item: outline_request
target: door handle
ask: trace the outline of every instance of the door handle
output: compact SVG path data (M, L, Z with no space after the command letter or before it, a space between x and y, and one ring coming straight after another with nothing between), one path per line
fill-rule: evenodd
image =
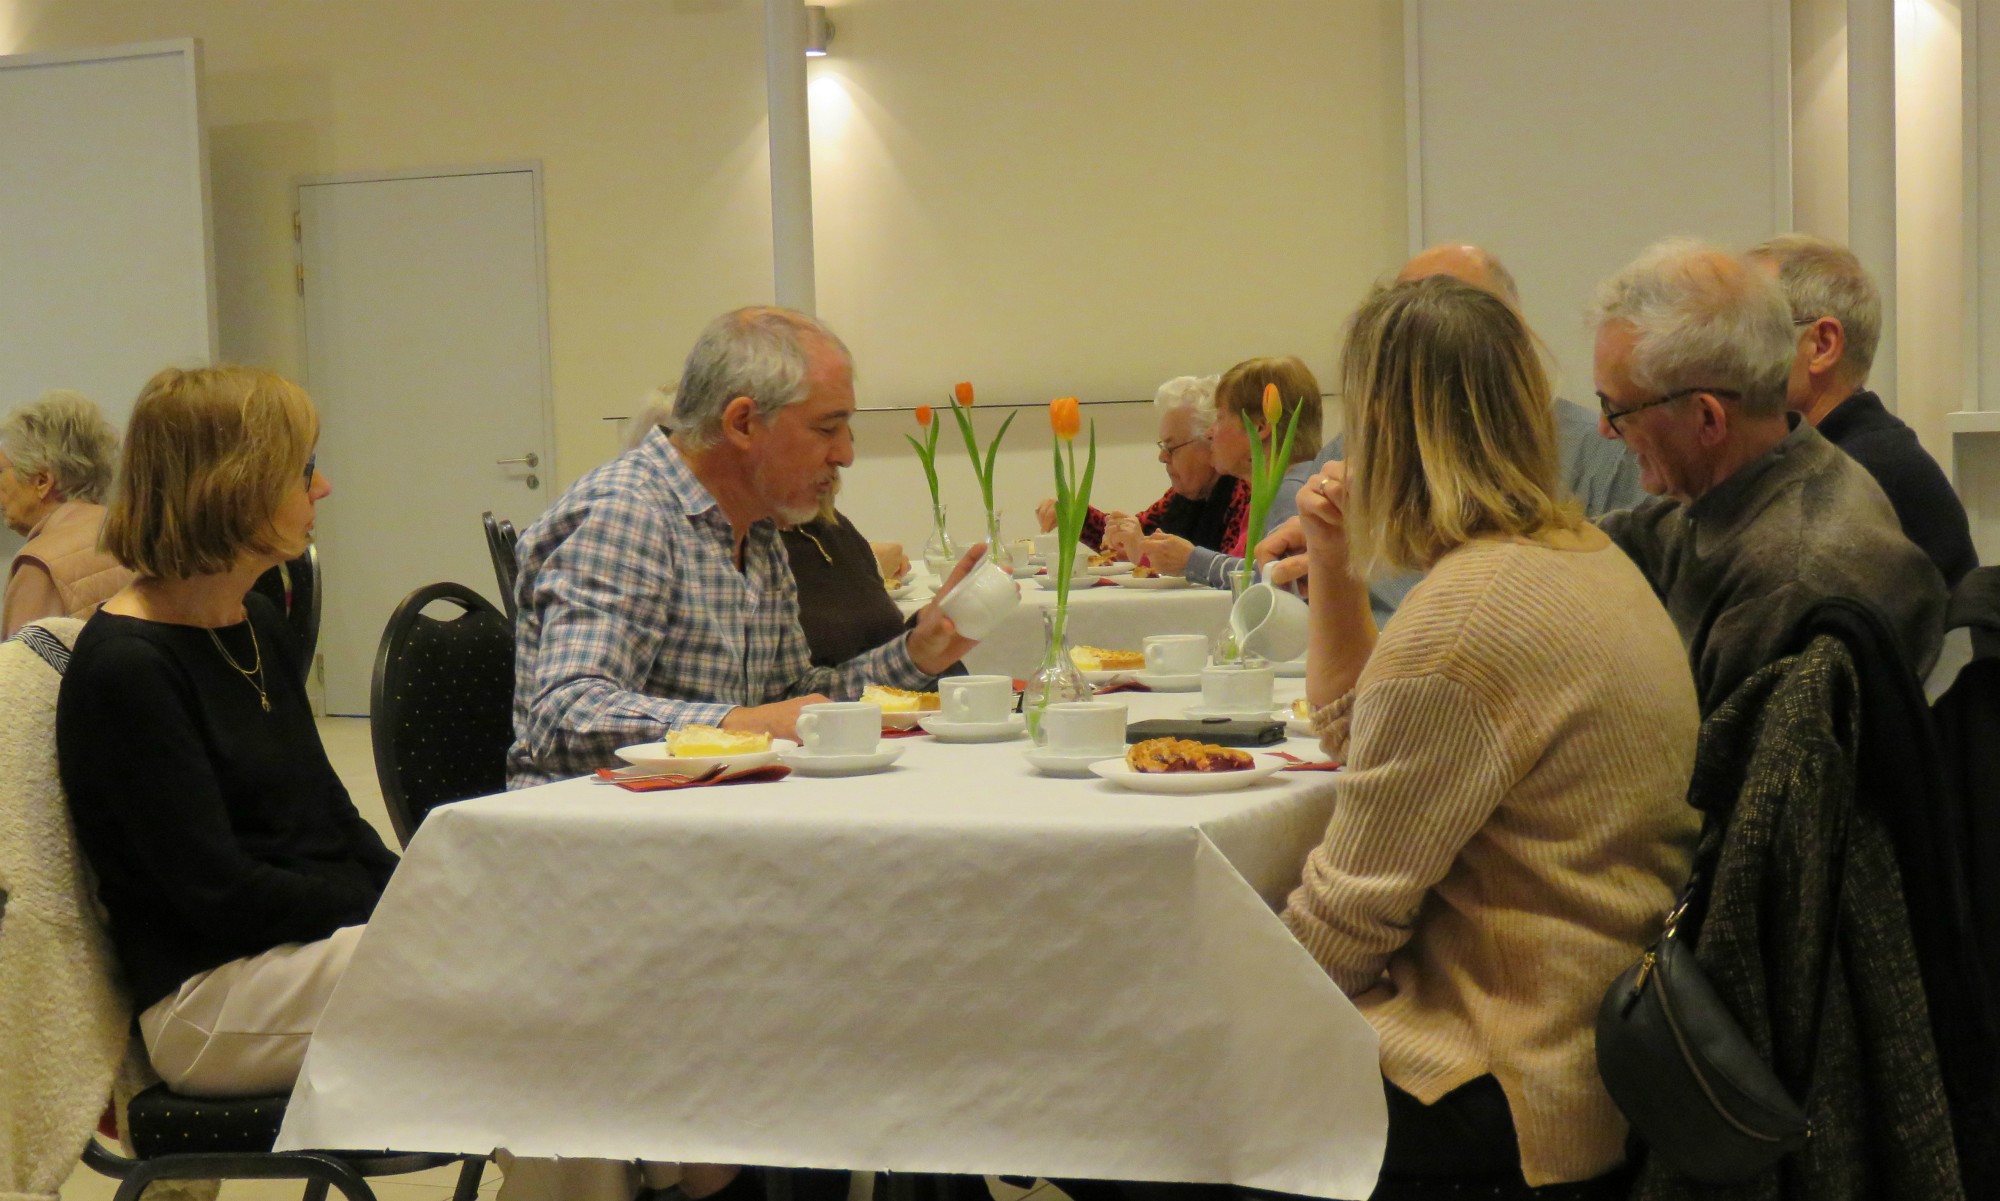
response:
M530 452L524 456L515 458L509 458L496 461L496 465L522 464L532 469L539 465L539 458L536 453Z

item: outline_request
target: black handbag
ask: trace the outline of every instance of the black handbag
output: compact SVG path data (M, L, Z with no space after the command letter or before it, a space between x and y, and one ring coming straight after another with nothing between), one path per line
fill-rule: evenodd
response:
M1677 1172L1707 1184L1727 1184L1750 1180L1805 1144L1808 1132L1807 1116L1759 1054L1696 963L1692 947L1676 934L1686 901L1668 919L1662 937L1607 989L1595 1023L1598 1069L1608 1092L1648 1148Z

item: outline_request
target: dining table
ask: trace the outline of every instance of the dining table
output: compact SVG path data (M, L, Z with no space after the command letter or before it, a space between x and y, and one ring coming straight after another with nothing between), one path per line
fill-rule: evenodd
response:
M917 736L893 740L901 757L876 773L635 793L588 777L445 805L429 814L409 846L314 1034L277 1147L389 1148L890 1171L1228 1183L1327 1198L1366 1197L1375 1184L1387 1125L1373 1030L1278 918L1338 802L1340 777L1311 738L1289 737L1275 748L1306 764L1227 791L1175 796L1128 790L1105 779L1046 777L1027 762L1028 738L972 743ZM1128 720L1182 715L1199 693L1124 691L1099 698L1126 706ZM1298 696L1299 681L1279 680L1279 701Z

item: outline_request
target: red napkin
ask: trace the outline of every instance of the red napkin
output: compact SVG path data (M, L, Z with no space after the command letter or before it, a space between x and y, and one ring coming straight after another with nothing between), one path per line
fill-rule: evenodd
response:
M885 739L909 738L914 737L926 736L927 732L919 726L913 726L906 729L883 728L880 736Z
M1099 696L1121 692L1152 692L1151 687L1135 680L1125 680L1120 682L1110 683L1097 688L1094 694Z
M597 770L598 778L628 791L648 792L744 783L754 783L782 780L791 774L791 769L778 763L760 767L730 772L709 780L696 782L663 778L637 779L619 777L614 769L602 768Z
M1288 752L1280 750L1272 750L1263 752L1286 761L1287 766L1280 770L1289 771L1335 771L1343 768L1341 763L1325 761L1310 761Z

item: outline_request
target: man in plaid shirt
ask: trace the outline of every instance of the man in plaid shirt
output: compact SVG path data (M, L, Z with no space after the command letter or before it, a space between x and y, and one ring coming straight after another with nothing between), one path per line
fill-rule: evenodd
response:
M520 788L580 774L614 762L614 748L659 739L665 731L696 723L790 738L801 707L832 698L853 699L869 682L922 690L973 646L932 602L903 636L833 668L813 668L798 617L797 589L775 523L809 521L853 457L850 420L855 407L851 360L844 344L814 318L779 308L748 308L723 315L708 326L689 355L675 401L672 435L656 427L637 448L583 476L520 538L514 732L508 759L509 787ZM975 548L947 581L954 584L979 556Z

